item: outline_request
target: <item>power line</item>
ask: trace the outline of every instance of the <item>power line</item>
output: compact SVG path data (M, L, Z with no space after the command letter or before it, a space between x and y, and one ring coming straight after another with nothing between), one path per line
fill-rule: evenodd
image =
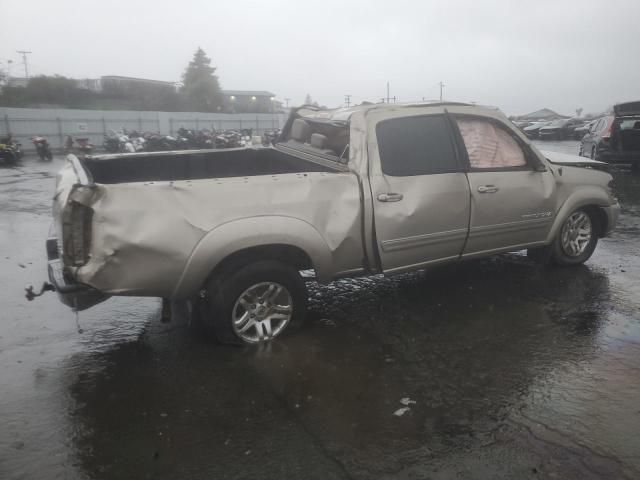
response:
M17 53L22 55L25 72L25 78L28 79L29 77L28 71L28 67L27 54L31 54L33 52L29 51L16 51Z

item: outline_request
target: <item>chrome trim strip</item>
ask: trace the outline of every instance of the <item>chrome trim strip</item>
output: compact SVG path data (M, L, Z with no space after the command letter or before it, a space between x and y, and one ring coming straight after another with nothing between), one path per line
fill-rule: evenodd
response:
M467 228L448 231L426 234L408 237L382 241L382 250L386 253L407 249L433 245L458 240L464 240L467 235Z
M470 234L470 238L474 238L501 234L515 231L519 231L542 228L553 223L553 219L549 217L547 218L539 218L492 225L471 227Z

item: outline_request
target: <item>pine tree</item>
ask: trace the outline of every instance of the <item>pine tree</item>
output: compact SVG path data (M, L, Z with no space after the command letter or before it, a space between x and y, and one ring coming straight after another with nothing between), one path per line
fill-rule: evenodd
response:
M207 57L205 51L199 47L195 53L191 62L190 62L183 75L183 84L182 91L188 103L189 107L195 111L215 112L222 109L223 100L218 78L215 74L216 68L211 66L211 59Z

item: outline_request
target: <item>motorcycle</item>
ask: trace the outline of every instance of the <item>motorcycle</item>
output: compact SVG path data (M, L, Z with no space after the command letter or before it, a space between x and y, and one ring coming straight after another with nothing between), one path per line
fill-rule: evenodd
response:
M71 135L67 135L65 139L65 144L64 149L66 154L73 153L78 153L84 155L89 155L92 153L94 146L90 142L88 138L84 137L77 137L74 139Z
M128 135L123 132L115 132L114 130L110 130L106 136L105 134L104 146L105 150L110 153L134 153L136 150Z
M281 129L276 129L272 130L267 130L263 133L262 138L262 142L263 146L269 146L275 144L281 133Z
M7 135L9 136L0 139L0 158L5 164L12 165L16 163L22 156L21 144L17 142L13 141L11 134Z
M42 162L46 160L51 161L52 159L52 154L51 149L49 143L46 138L40 136L36 136L32 138L32 142L36 148L37 154Z
M215 148L236 148L241 146L241 142L243 139L241 133L233 130L227 130L216 135L215 140Z

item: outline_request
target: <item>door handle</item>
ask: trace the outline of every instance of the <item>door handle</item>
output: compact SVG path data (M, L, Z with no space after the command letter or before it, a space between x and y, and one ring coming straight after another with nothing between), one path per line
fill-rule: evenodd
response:
M480 193L495 193L500 189L494 185L483 185L478 187L477 191Z
M378 201L383 202L395 202L399 201L403 199L403 195L398 193L382 193L377 196Z

